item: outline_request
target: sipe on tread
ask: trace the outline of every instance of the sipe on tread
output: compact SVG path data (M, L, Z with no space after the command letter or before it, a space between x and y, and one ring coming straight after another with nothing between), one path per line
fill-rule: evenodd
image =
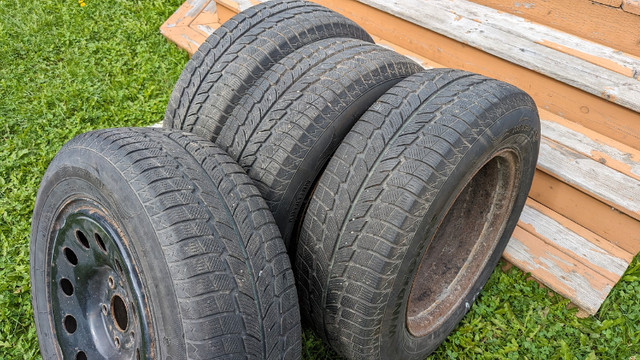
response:
M288 258L277 227L263 199L244 171L223 151L210 142L188 133L146 128L100 130L77 136L67 143L52 162L43 180L35 210L31 261L38 263L42 230L39 223L46 222L41 215L51 189L56 187L58 181L76 176L87 177L83 181L96 183L96 193L79 195L99 198L107 209L113 208L113 216L118 220L129 211L133 215L121 219L120 226L130 234L129 243L139 258L140 274L153 318L173 319L167 323L154 325L156 330L158 355L192 359L214 359L220 354L266 358L296 359L300 352L300 325L293 277ZM50 344L41 342L44 357L53 354ZM156 289L162 289L174 296L154 297ZM164 270L168 276L148 272L151 268ZM41 305L41 295L34 296L34 309ZM140 229L145 229L143 237L134 236ZM40 286L37 280L34 286L37 294Z
M539 141L539 122L535 105L529 96L513 86L477 75L450 69L436 69L411 76L391 89L369 108L348 134L328 164L310 201L301 231L295 264L301 308L315 330L339 352L348 358L384 359L394 357L422 359L442 342L465 313L464 302L452 312L438 329L424 336L409 333L405 314L413 277L428 246L428 236L422 239L422 233L434 234L437 228L429 225L431 220L444 217L450 204L457 198L457 186L463 186L466 173L474 174L474 162L490 156L499 146L512 147L519 153L522 164L512 211L505 221L504 229L480 274L463 298L471 304L498 260L515 225L529 189L535 166Z
M165 115L164 126L193 132L214 142L236 103L249 87L274 64L287 55L307 44L327 38L340 37L348 37L373 42L370 36L356 24L340 15L319 5L299 0L291 0L280 2L266 2L251 8L233 17L211 35L188 62L171 95Z
M255 182L273 213L288 249L292 251L296 240L296 229L308 196L324 166L353 124L368 107L382 94L398 82L422 69L417 63L386 48L356 40L338 40L330 47L327 41L309 45L284 59L260 80L258 85L237 110L246 113L226 125L230 130L218 141L231 145L228 150ZM326 46L330 52L345 47L307 68L308 65L292 65L301 58ZM259 119L256 109L266 112ZM242 119L256 117L248 122ZM254 106L256 98L261 100ZM279 81L271 82L276 76ZM254 112L248 113L247 108Z

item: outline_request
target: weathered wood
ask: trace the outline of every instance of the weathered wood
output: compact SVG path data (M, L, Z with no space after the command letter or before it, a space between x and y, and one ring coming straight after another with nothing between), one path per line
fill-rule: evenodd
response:
M518 226L541 239L550 246L554 247L602 275L615 282L622 276L633 258L631 254L557 213L530 199L521 214Z
M526 272L530 272L534 277L550 288L573 302L580 307L584 309L590 314L596 314L598 310L615 283L581 263L576 261L556 248L547 244L541 239L517 226L505 251L504 256L507 260Z
M431 0L409 0L390 2L383 0L358 0L364 3L476 48L566 83L636 111L640 111L640 83L636 78L640 72L640 60L619 54L614 56L615 50L535 23L527 22L525 19L464 0L449 1ZM552 43L575 49L580 48L581 52L613 62L629 69L635 76L631 78L567 53L542 45L544 43Z
M568 0L556 1L534 0L519 1L513 0L471 0L482 5L513 14L538 23L611 47L640 57L640 19L635 15L618 8L603 5L587 0ZM621 0L616 0L620 7Z
M624 11L636 15L640 15L640 0L622 0L622 4L621 6Z
M640 151L625 145L591 130L542 109L539 109L540 117L542 121L542 135L551 140L583 154L620 172L635 179L640 181Z
M640 220L640 182L632 178L614 170L603 164L561 145L551 141L543 137L540 148L540 153L537 167L561 180L586 192L632 217Z
M179 47L185 49L191 56L212 32L220 26L220 22L216 2L212 0L188 0L172 15L168 19L160 28L160 32Z
M613 7L620 7L622 3L622 0L592 0L595 2L605 5Z
M313 0L352 19L372 34L445 66L475 72L511 83L527 91L541 108L559 115L634 148L640 149L640 134L637 130L640 123L640 114L610 102L600 97L586 93L574 87L469 46L415 24L353 0Z
M552 176L540 171L536 171L529 197L595 233L628 252L634 254L640 253L640 224L637 220L586 194Z

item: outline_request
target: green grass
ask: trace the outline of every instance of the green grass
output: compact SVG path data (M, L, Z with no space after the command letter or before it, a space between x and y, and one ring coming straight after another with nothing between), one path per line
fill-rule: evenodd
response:
M186 54L165 41L157 29L182 1L85 0L87 6L81 8L75 0L44 0L36 1L0 0L0 359L39 358L29 294L28 249L31 214L38 185L47 165L60 147L73 136L92 129L123 126L144 126L160 121L172 87L187 60ZM439 359L499 358L558 359L628 359L640 356L640 265L636 259L621 282L616 286L597 316L579 320L564 298L552 296L516 268L505 272L497 268L478 300L461 324L432 357ZM310 359L333 359L338 358L307 330L304 335L304 357Z

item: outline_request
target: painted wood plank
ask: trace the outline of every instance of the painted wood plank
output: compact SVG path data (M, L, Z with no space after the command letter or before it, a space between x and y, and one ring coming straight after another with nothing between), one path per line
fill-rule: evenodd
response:
M546 173L539 170L535 174L529 197L580 225L619 247L632 254L640 253L640 222L583 192Z
M622 4L621 6L624 11L631 13L635 15L640 15L640 0L622 0Z
M586 0L567 0L557 1L535 0L518 1L514 0L472 0L473 2L505 12L520 16L528 20L554 28L622 51L640 57L640 18L621 9L605 6Z
M541 25L529 22L519 17L464 0L447 1L435 0L409 0L397 1L375 0L358 0L364 3L466 44L483 50L489 53L543 74L633 110L640 112L640 82L636 79L625 76L574 56L555 50L540 44L545 41L572 47L578 44L589 54L598 55L604 53L610 54L609 60L619 62L619 58L613 56L614 50ZM632 73L640 73L640 60L627 58L622 66L631 66Z
M181 27L166 28L162 30L162 34L173 42L179 47L186 50L189 54L189 55L193 55L197 50L201 44L205 41L207 36L203 33L199 31L193 29L188 26L179 26Z
M581 153L614 169L636 179L640 180L640 151L578 124L540 108L538 108L542 124L542 135L554 141Z
M622 0L592 0L595 2L605 5L613 7L620 7L622 3Z
M590 138L583 133L578 132L565 127L555 122L541 119L542 133L544 137L584 155L636 180L640 182L640 158L636 154L624 152L605 143L596 141Z
M504 254L505 259L524 271L529 273L545 285L567 298L591 314L596 314L599 308L613 287L615 283L581 263L576 261L556 248L548 245L543 240L517 226L507 247Z
M205 7L214 0L187 0L168 18L163 27L168 28L178 27L183 26L187 26L194 20L196 16L200 14Z
M569 184L575 186L636 219L640 220L640 182L586 156L543 137L541 143L538 164L539 168Z
M541 239L549 245L554 247L615 283L624 273L633 257L631 254L603 239L538 203L529 200L521 215L518 226Z

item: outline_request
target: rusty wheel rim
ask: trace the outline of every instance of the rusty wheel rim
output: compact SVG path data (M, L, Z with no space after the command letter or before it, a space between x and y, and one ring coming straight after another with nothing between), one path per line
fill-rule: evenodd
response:
M63 358L79 360L109 358L145 359L150 357L150 329L141 283L122 236L116 231L117 227L96 206L75 204L69 206L59 214L56 223L59 228L53 235L50 250L50 261L47 273L51 323Z
M465 301L465 313L475 298L468 301L469 292L480 276L492 255L502 236L517 196L517 184L520 174L520 162L516 153L510 150L502 150L481 166L458 194L439 225L420 261L417 271L413 279L406 310L406 322L408 330L413 336L422 337L438 329Z

